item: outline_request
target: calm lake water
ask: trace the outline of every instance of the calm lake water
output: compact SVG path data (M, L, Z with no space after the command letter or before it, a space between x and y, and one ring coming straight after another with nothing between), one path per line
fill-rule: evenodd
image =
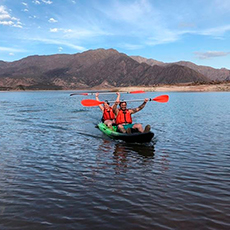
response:
M230 229L230 93L152 93L130 95L125 93L121 97L126 99L137 98L153 98L163 94L167 94L171 97L168 103L148 102L145 108L133 116L134 121L151 125L156 138L150 144L129 144L109 139L100 132L95 126L102 116L98 107L85 108L80 104L80 100L94 97L76 96L70 97L68 90L51 92L0 92L0 230L19 229L40 229L120 229L124 230L159 229ZM101 99L114 99L117 95L110 95L106 97L101 95ZM129 103L130 107L137 106L141 103Z

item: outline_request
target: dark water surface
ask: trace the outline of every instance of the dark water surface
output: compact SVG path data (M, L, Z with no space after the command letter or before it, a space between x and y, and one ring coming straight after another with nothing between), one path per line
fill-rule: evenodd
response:
M94 127L102 116L98 107L88 108L81 106L80 101L87 98L80 96L70 97L68 91L54 92L0 92L0 229L29 229L131 229L230 229L230 93L169 93L170 101L165 104L154 102L149 102L144 110L134 115L134 120L146 124L150 124L155 134L155 138L152 143L142 145L125 143L109 139ZM124 95L123 98L154 98L162 93L148 93L139 95ZM114 99L116 95L111 95L104 98L101 94L100 99ZM140 104L130 103L131 108Z

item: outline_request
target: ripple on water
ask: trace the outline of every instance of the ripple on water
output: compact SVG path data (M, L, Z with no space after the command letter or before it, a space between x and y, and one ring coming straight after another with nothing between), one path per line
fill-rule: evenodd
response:
M228 121L230 112L229 107L220 105L225 101L229 101L229 94L192 94L170 93L170 103L164 104L148 104L147 112L143 111L134 116L135 121L150 124L155 134L153 142L144 145L130 144L106 138L95 126L101 117L101 111L97 108L83 108L80 104L81 98L69 99L69 93L57 92L12 92L1 95L0 102L0 217L0 229L135 229L229 229L229 219L230 215L229 198L230 185L229 174L230 145L229 138L230 125ZM148 97L152 97L154 93L149 93ZM141 120L145 114L145 121Z

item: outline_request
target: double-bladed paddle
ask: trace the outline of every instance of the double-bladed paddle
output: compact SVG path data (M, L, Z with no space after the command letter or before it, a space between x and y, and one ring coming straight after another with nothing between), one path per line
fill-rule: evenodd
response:
M95 92L91 93L90 92L88 93L74 93L70 94L70 96L79 95L85 95L86 96L93 95L97 94ZM135 94L141 93L145 93L145 91L141 90L136 90L138 91L123 92L118 92L120 93ZM99 91L100 96L102 94L114 94L117 92L102 92L100 93Z
M93 106L97 106L101 104L105 104L104 103L103 101L99 101L91 99L84 99L86 100L82 100L81 103L84 106L90 107ZM160 103L164 103L168 102L169 98L169 96L167 95L163 95L156 97L152 99L150 97L149 101L155 101ZM136 99L132 100L124 100L127 102L133 102L144 101L144 99ZM116 101L108 101L112 103Z

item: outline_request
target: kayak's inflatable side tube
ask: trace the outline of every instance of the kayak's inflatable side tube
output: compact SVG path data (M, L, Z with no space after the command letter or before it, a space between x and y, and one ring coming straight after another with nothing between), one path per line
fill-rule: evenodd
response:
M124 140L122 141L131 142L136 142L140 143L149 142L151 141L154 135L154 133L153 132L141 133L140 132L128 134L127 133L123 133L117 132L117 126L113 126L113 129L108 128L104 123L99 123L98 126L99 129L106 135L113 139Z

